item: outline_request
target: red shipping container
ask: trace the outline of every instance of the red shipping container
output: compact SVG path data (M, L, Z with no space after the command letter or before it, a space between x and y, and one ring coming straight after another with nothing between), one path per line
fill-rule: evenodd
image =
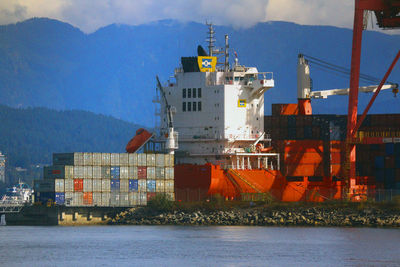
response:
M86 205L93 205L93 193L91 192L84 192L83 195L83 204Z
M138 179L146 179L147 177L147 167L142 166L138 166L140 167L137 167L138 173Z
M147 201L148 201L155 197L156 195L156 193L154 192L148 192L147 195Z
M82 192L83 190L83 179L74 179L74 191L77 192Z

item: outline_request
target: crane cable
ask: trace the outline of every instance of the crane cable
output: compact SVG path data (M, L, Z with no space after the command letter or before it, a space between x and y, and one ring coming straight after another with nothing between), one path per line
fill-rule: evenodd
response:
M320 69L327 70L327 69L338 73L345 74L348 78L350 75L350 69L330 63L326 61L308 55L302 54L309 62L314 64L320 67ZM365 74L361 74L360 72L360 79L366 82L380 83L381 80L375 77ZM388 84L395 85L395 83L387 81ZM342 76L344 75L339 75Z

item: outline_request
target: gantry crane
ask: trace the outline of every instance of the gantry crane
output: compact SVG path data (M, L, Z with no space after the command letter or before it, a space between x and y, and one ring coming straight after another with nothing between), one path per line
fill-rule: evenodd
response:
M352 49L350 80L350 86L348 110L347 135L346 142L346 178L345 182L348 195L350 198L355 192L356 167L355 169L356 155L355 144L354 139L358 129L362 123L368 111L385 82L400 56L400 49L371 99L358 122L357 119L358 98L360 71L360 63L362 39L362 32L366 25L364 15L369 11L373 11L377 19L377 23L380 28L400 28L400 0L355 0Z

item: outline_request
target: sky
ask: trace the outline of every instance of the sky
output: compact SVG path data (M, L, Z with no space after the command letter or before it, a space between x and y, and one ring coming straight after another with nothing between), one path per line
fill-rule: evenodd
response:
M314 25L327 25L350 28L352 27L354 1L350 0L216 0L0 0L0 24L7 24L14 23L34 17L47 17L63 21L72 24L88 34L104 26L115 23L134 25L142 24L163 19L176 19L182 21L194 21L203 23L207 20L219 25L227 25L239 28L251 27L259 22L273 21L277 20L294 22L299 24Z

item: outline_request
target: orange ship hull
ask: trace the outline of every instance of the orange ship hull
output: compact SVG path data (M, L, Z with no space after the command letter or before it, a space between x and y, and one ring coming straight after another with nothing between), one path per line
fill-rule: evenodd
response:
M342 182L338 181L333 181L328 177L323 177L322 181L310 181L308 177L295 177L299 180L294 181L290 181L278 171L264 170L227 170L221 169L219 165L206 164L204 165L180 164L175 166L175 185L176 199L179 201L190 201L203 200L215 195L219 195L229 200L241 199L245 196L261 194L266 194L276 200L289 202L298 201L304 201L321 202L323 201L342 198Z

